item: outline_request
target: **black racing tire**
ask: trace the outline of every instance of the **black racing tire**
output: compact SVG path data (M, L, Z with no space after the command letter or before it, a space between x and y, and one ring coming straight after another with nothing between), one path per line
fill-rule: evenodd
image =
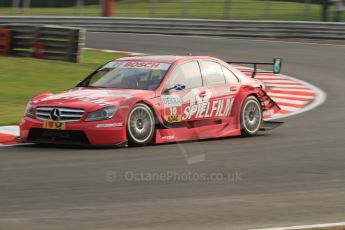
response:
M155 130L155 118L153 113L150 107L143 103L135 104L129 113L127 121L126 130L127 132L128 146L136 147L143 146L147 145L151 140L154 134Z
M263 121L262 108L260 103L257 98L253 96L248 96L242 105L240 117L241 115L240 123L241 121L240 127L241 125L241 135L246 137L255 136L259 131Z

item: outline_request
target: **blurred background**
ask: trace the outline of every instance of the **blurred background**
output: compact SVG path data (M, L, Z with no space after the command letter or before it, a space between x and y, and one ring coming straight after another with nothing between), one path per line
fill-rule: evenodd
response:
M206 0L113 0L111 4L111 14L106 16L129 17L152 17L175 18L221 19L248 20L274 20L309 21L345 21L345 0L212 0L214 1ZM109 0L0 0L0 16L21 15L84 16L104 16L103 5Z

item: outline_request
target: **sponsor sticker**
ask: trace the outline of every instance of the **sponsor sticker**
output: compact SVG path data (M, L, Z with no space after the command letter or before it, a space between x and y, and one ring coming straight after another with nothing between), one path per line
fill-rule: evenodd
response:
M166 63L152 62L146 62L130 61L126 61L122 62L118 61L113 61L115 62L111 62L105 65L102 69L107 68L131 68L144 69L148 69L167 70L170 66L171 65Z
M184 114L182 118L182 120L189 120L195 118L199 119L200 118L222 117L229 116L231 111L232 104L230 98L226 99L222 99L211 101L203 102L201 103L188 106L184 109Z
M165 121L170 122L178 122L182 120L182 115L168 115L164 117Z
M105 124L98 124L97 123L96 128L103 128L118 127L122 127L123 125L123 123L121 122L117 123L113 123Z
M172 135L170 136L162 136L161 139L164 140L171 140L175 138L176 137Z
M62 130L65 130L66 128L66 123L62 122L46 121L44 121L43 124L43 128L46 129Z
M169 107L182 106L182 102L181 98L177 95L162 95L162 98L164 107Z
M178 122L182 120L182 99L177 95L164 95L163 94L162 99L164 110L164 116L163 116L165 121L170 123L174 122Z
M216 117L225 117L230 115L232 106L232 98L227 98L212 100L212 92L207 89L201 93L199 89L193 89L185 95L180 97L179 95L163 95L162 100L164 108L164 120L170 123L183 121L188 120L200 119Z

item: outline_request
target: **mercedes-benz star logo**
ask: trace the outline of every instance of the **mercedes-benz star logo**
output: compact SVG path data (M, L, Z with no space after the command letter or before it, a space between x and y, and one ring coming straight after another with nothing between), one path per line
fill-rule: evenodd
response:
M59 110L55 108L56 109L54 109L50 112L50 116L51 120L55 121L60 120L61 116L61 115Z

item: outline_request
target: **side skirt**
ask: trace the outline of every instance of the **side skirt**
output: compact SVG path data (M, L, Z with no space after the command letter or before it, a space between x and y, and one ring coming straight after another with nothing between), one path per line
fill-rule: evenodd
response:
M241 130L232 128L230 125L226 126L225 127L223 123L218 125L208 126L192 128L182 127L178 128L162 129L158 129L156 130L154 138L152 139L152 143L164 143L179 142L193 140L216 138L235 136L241 135Z

